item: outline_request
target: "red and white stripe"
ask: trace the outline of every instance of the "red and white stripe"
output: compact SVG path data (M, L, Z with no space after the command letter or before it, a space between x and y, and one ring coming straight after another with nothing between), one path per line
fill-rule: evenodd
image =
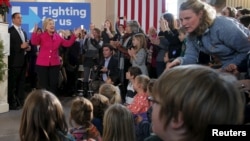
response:
M167 0L117 0L116 3L116 12L118 17L122 17L126 16L127 17L127 21L132 20L136 20L140 23L141 27L144 31L146 34L149 27L153 26L158 29L159 29L159 19L164 12L166 11L165 6L165 1ZM124 22L122 19L119 23L124 24Z

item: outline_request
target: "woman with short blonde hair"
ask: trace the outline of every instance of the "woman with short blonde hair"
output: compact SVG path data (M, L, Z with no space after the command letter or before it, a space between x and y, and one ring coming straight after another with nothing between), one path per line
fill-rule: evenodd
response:
M64 47L71 47L74 43L75 42L77 37L81 31L80 27L74 31L74 35L73 33L68 41L56 32L55 23L55 21L51 18L46 18L43 22L43 28L44 32L40 34L36 32L38 27L36 23L33 32L31 36L31 44L34 45L39 45L40 47L39 53L36 60L36 68L38 79L39 87L47 90L53 92L51 93L57 94L59 79L59 74L61 65L59 53L59 48L63 46Z

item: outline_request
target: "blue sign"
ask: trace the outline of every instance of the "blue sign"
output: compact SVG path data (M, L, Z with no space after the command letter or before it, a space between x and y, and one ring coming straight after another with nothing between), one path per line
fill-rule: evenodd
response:
M35 24L39 24L37 25L42 28L42 23L45 18L53 18L55 22L55 27L57 30L62 29L67 29L72 30L76 28L78 28L82 26L87 30L88 30L90 24L91 18L91 14L90 3L66 3L38 2L11 2L11 8L9 14L7 18L7 21L11 21L11 15L16 12L20 12L22 15L22 28L27 32L28 36L29 39L30 37L30 33L33 32L33 28Z

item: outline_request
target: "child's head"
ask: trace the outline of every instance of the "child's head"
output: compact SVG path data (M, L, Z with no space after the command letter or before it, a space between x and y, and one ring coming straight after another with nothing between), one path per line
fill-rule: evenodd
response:
M145 40L145 35L141 33L137 33L139 34L136 34L133 36L132 43L134 47L134 48L136 51L136 53L139 49L144 48L147 46L146 39Z
M181 42L183 42L186 37L186 32L184 28L180 28L179 30L178 28L178 33L179 33L178 37Z
M163 139L168 138L165 133L176 134L173 128L178 130L185 131L184 136L177 136L182 140L204 140L208 125L243 124L244 108L244 104L243 99L236 85L237 79L235 78L234 82L228 80L215 70L208 67L197 65L186 65L184 66L179 66L163 72L163 74L154 82L152 97L151 101L154 103L152 114L153 132Z
M110 140L119 141L135 141L135 133L134 118L131 112L124 106L120 104L113 104L115 105L111 105L106 111L104 115L103 126L104 127L103 132L103 141L112 141Z
M99 93L105 96L109 99L110 104L119 103L121 103L121 97L119 93L117 93L117 90L115 86L111 84L104 83L104 85L103 83L99 89Z
M50 92L45 90L35 90L30 93L26 99L23 108L20 126L20 140L23 141L39 140L43 139L46 140L57 139L61 137L57 134L57 131L61 131L63 133L67 133L68 130L62 105L56 96Z
M93 114L95 118L103 119L104 113L106 109L107 109L110 104L109 105L109 100L106 96L99 94L94 94L90 99L90 100L92 104L94 109Z
M142 72L140 68L138 67L130 67L126 73L126 79L131 80L135 78L137 76L142 74Z
M70 123L73 127L72 123L72 119L76 124L86 127L87 127L91 121L93 117L93 106L91 102L87 99L83 97L76 97L73 101L71 106L70 119Z
M109 75L106 81L106 83L111 84L115 85L113 86L118 86L120 83L120 79L118 75Z
M147 87L150 80L150 78L146 75L140 75L136 76L133 86L135 91L139 92L137 91L142 90L144 91L142 92L147 92Z

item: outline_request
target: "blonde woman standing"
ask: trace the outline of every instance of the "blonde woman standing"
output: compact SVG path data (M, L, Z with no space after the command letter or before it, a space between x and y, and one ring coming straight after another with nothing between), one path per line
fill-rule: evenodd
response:
M50 91L56 95L59 78L60 65L59 48L60 46L67 47L71 47L75 41L78 35L81 31L80 27L73 32L75 33L71 35L70 40L66 40L63 38L57 33L56 34L55 25L55 21L51 18L46 18L43 23L43 28L44 32L40 34L36 32L38 27L35 24L34 30L31 36L31 41L32 45L40 45L40 49L39 53L37 57L36 65L36 69L38 76L38 82L40 87Z

